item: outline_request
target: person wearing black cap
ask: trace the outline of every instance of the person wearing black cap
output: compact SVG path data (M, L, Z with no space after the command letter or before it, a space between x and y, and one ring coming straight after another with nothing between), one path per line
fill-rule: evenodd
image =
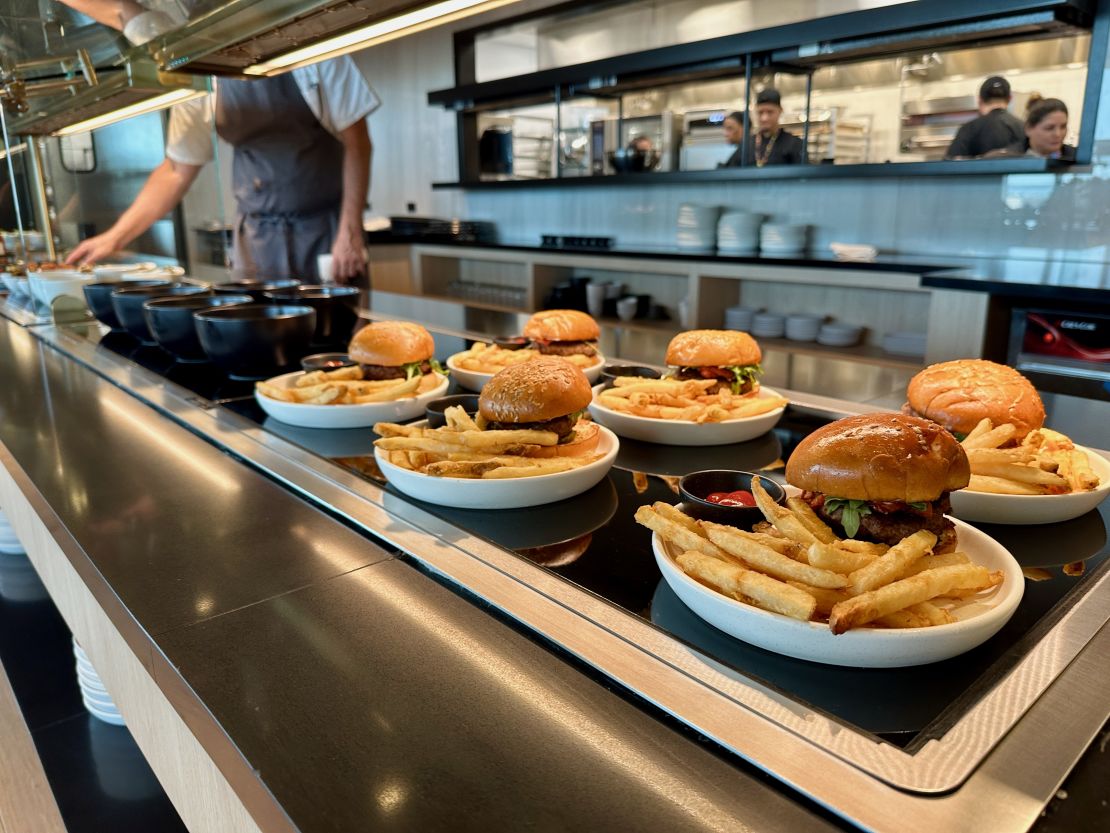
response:
M780 120L783 111L779 92L773 88L767 88L757 93L755 109L758 127L749 139L745 165L760 167L767 165L800 164L806 162L802 140L780 127ZM739 144L742 138L741 114L735 112L726 119L726 135L732 143ZM735 167L741 165L742 151L739 147L722 167ZM730 133L728 120L736 121Z
M947 159L979 157L996 150L1008 148L1025 140L1024 126L1020 120L1009 112L1007 108L1012 98L1010 83L1000 76L992 76L983 83L979 92L979 116L961 126L946 153Z

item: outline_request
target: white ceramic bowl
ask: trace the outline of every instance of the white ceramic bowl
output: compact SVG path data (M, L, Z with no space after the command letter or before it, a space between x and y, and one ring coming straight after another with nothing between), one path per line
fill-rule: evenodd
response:
M94 274L76 271L58 270L45 272L30 272L28 278L32 297L47 307L52 307L57 299L67 298L77 302L76 306L87 310L87 306L83 291L83 286L96 280Z
M0 281L13 297L23 295L26 291L27 284L25 278L21 278L5 272L0 272Z
M699 424L688 420L671 420L637 416L612 410L599 403L596 394L588 409L596 422L608 428L621 437L666 445L699 446L724 445L743 442L759 437L771 430L781 418L786 406L755 416L713 423L708 422ZM776 391L761 386L759 397L779 396Z
M267 397L256 389L255 397L260 406L270 417L294 426L309 428L332 429L370 427L381 421L401 421L414 419L424 414L427 403L446 394L449 384L448 377L441 377L440 383L433 389L418 396L386 402L338 405L323 405L284 402ZM268 383L284 389L294 388L296 379L304 375L304 371L296 371L271 378Z
M596 451L604 456L594 462L569 471L531 477L500 480L490 480L436 477L404 469L387 462L381 451L375 447L375 458L381 470L390 483L401 492L422 501L455 508L493 510L520 508L553 503L585 492L604 479L616 458L619 445L617 437L605 427L598 427L602 434Z
M951 624L915 629L855 629L835 636L826 624L805 622L739 602L712 589L685 574L674 559L677 554L653 533L652 542L657 564L670 587L693 612L713 626L734 637L770 651L813 662L850 667L899 667L928 664L959 655L983 643L1001 629L1015 612L1024 592L1024 578L1019 564L1001 544L975 528L956 520L960 548L973 562L1004 573L1003 584L951 611L958 621Z
M452 376L462 387L474 392L480 392L484 386L495 374L485 373L463 369L454 362L458 353L449 357L446 361L446 366L450 371ZM600 377L601 371L606 362L605 357L598 353L596 364L582 369L592 386Z
M952 511L958 517L970 521L1014 525L1028 525L1058 523L1076 518L1096 508L1110 493L1110 462L1096 451L1076 446L1087 453L1093 470L1100 477L1100 485L1096 490L1058 495L1008 495L980 492L964 489L951 493Z

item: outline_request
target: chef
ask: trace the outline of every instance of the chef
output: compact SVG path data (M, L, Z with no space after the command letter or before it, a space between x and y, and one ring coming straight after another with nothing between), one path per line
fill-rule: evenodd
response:
M1012 98L1011 87L1005 77L993 76L985 80L979 91L979 116L961 126L946 153L946 158L974 158L1021 143L1025 140L1024 126L1020 120L1009 112L1008 107Z
M755 110L757 119L757 129L749 139L745 165L760 167L768 165L801 164L805 162L803 141L779 126L783 112L780 93L775 88L766 88L757 93ZM737 118L738 114L731 114L725 121L726 140L739 145L742 138L742 126ZM741 146L731 156L723 167L735 167L740 165L742 150ZM729 121L737 122L730 126Z
M202 167L214 157L212 129L233 148L232 187L237 206L232 264L236 277L270 279L293 277L308 282L318 281L317 256L332 254L332 278L343 282L362 273L365 265L361 216L366 203L372 148L366 119L381 103L348 55L272 77L249 80L220 79L214 95L177 105L170 114L165 160L155 169L132 204L108 231L80 243L66 262L84 264L101 260L130 243L180 202Z

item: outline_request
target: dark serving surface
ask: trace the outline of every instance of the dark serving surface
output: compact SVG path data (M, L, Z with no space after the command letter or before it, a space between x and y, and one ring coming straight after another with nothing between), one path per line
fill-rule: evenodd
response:
M678 503L677 476L708 467L762 470L781 482L784 462L801 439L833 418L790 405L775 431L747 443L707 448L661 446L623 439L615 466L607 478L589 492L555 504L493 513L445 508L413 500L384 483L371 454L374 435L367 429L325 430L296 428L266 417L251 395L251 383L228 382L210 365L164 365L155 348L141 348L114 338L101 341L101 348L120 353L311 452L387 488L387 499L413 504L473 534L520 555L738 671L859 730L913 752L930 739L939 738L1044 635L1081 587L1110 568L1110 548L1107 541L1108 506L1067 523L1033 527L978 525L1012 552L1027 574L1025 595L1014 617L998 634L973 651L937 664L897 669L849 669L792 659L741 642L708 625L683 605L662 579L651 550L650 533L634 522L637 507L659 500Z

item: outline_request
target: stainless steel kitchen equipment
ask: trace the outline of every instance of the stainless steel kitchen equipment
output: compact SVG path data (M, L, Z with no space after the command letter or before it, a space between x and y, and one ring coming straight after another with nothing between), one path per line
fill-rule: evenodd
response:
M683 171L712 170L723 164L737 148L724 140L722 132L722 125L730 110L719 109L689 111L683 114L683 125L679 169Z

